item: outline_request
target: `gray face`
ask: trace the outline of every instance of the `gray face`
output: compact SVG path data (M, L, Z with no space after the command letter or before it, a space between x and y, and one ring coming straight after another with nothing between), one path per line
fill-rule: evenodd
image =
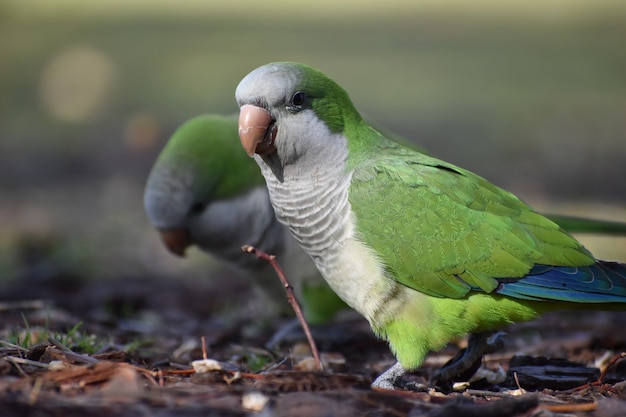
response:
M279 181L284 181L285 175L305 173L305 175L313 175L329 163L344 165L347 148L347 143L342 135L331 132L325 124L312 109L312 101L307 102L305 106L295 109L293 105L294 95L303 92L307 97L307 91L301 90L304 83L302 79L306 74L300 67L287 63L275 63L263 66L254 70L241 81L236 90L236 98L239 106L250 105L261 107L269 112L277 129L275 143L276 153L262 156L262 160ZM306 97L311 100L316 98Z
M270 110L285 106L300 82L301 72L298 68L292 65L273 63L257 68L244 77L237 87L235 94L238 105L251 104Z
M302 106L294 106L293 96L301 90L307 96L309 91L298 89L307 84L300 77L307 76L305 72L288 64L270 64L254 71L244 78L237 89L237 99L240 106L247 105L261 107L272 115L277 131L274 153L255 155L255 159L264 174L277 219L287 226L296 239L314 260L319 268L325 268L327 258L323 255L336 250L335 245L342 241L350 212L347 196L351 176L345 169L348 151L346 138L340 133L333 133L314 111L316 97L307 97Z

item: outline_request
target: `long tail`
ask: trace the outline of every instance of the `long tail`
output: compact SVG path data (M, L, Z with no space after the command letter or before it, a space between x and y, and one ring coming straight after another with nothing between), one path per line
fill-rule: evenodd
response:
M593 265L581 267L573 267L537 265L523 278L515 280L504 280L496 290L497 293L511 297L532 300L550 300L581 303L626 303L626 264L604 261L597 261Z
M626 235L626 223L613 221L587 218L551 214L546 216L565 230L570 233L595 233L607 235Z

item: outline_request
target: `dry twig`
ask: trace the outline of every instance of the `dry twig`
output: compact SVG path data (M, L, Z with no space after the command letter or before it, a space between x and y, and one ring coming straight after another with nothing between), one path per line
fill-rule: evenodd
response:
M587 388L596 386L594 387L602 386L604 383L604 379L609 370L618 363L621 359L626 358L626 352L620 352L612 357L604 368L601 372L597 380L588 383L578 387L573 390L576 391L580 391ZM606 387L610 390L613 390L613 388L609 386Z
M620 352L612 357L604 368L601 372L601 373L597 380L591 383L593 385L599 385L603 383L604 378L609 370L618 363L621 359L626 358L626 352Z
M592 402L590 403L561 404L549 405L543 404L538 407L542 409L548 410L555 413L570 413L596 411L598 404L597 402Z
M99 360L93 357L88 355L75 352L61 343L61 342L54 338L51 335L48 339L48 342L59 350L65 358L73 360L82 363L94 364L99 362ZM51 352L54 350L50 350Z
M293 288L289 283L284 274L274 255L270 255L260 250L249 245L245 245L241 248L244 252L253 254L257 256L257 258L264 260L270 263L276 272L286 291L287 298L295 313L303 329L310 347L316 366L319 371L323 371L323 367L318 350L298 302L294 294Z

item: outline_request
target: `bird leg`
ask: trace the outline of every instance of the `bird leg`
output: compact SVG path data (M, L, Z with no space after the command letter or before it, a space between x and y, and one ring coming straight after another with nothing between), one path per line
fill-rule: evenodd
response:
M441 369L434 373L429 382L429 386L436 387L445 392L451 391L453 380L467 380L477 371L481 364L483 355L494 352L502 347L504 332L498 332L490 337L485 333L480 333L470 334L467 347L463 349L454 357L445 364ZM399 380L408 372L398 361L393 366L380 375L376 379L370 386L375 389L381 389L394 390L400 388L407 388L407 385L399 384Z
M397 389L396 383L401 377L407 373L407 370L397 361L393 366L384 372L379 376L375 380L371 385L372 388L377 389L393 390Z
M494 352L502 347L504 332L499 332L490 337L485 333L478 333L470 334L467 347L463 349L431 376L429 383L430 386L438 388L444 392L448 392L452 390L452 382L460 380L466 381L480 368L483 355Z

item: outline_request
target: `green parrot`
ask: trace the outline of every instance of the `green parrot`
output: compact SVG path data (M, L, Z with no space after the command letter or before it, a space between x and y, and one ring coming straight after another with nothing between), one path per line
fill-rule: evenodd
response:
M249 244L276 256L303 306L305 315L311 324L325 323L347 307L328 286L319 274L310 258L299 246L285 227L276 220L263 179L256 165L242 150L237 139L237 116L202 115L189 120L176 130L158 157L148 177L144 195L144 206L150 222L159 231L166 246L172 253L183 257L187 248L193 245L247 274L258 289L268 296L268 306L278 306L279 311L288 313L290 308L279 280L270 264L242 252L242 245Z
M243 243L260 241L255 235L259 229L254 225L267 225L267 230L271 231L259 246L277 255L280 262L291 255L286 249L297 252L295 258L305 266L295 268L296 263L285 260L289 279L293 281L303 302L307 318L314 324L322 324L347 307L331 290L284 226L277 221L270 204L264 180L255 162L247 156L236 141L238 125L237 116L201 115L187 121L176 130L155 163L146 185L144 203L150 221L159 230L166 246L172 253L182 256L190 245L196 245L208 253L247 273L260 290L271 297L269 302L279 305L282 311L289 312L289 307L276 278L266 265L260 265L252 257L240 257L240 247ZM626 233L626 225L607 221L560 216L557 221L568 230L608 233ZM219 207L238 212L237 224L223 223L225 218L216 216ZM239 197L251 192L250 204ZM254 209L260 203L263 210ZM231 222L233 217L225 216Z
M318 70L298 63L273 63L258 68L246 75L236 88L236 99L240 108L239 135L244 150L255 159L265 178L276 217L289 228L297 241L310 256L330 287L349 305L365 317L376 334L387 341L398 362L372 382L375 388L395 389L405 373L420 366L428 352L439 350L452 340L472 333L466 356L434 376L443 380L467 370L488 347L487 334L511 323L535 319L544 312L560 309L607 309L626 310L626 264L598 260L574 238L548 218L542 216L512 194L466 170L395 142L365 123L344 89Z

